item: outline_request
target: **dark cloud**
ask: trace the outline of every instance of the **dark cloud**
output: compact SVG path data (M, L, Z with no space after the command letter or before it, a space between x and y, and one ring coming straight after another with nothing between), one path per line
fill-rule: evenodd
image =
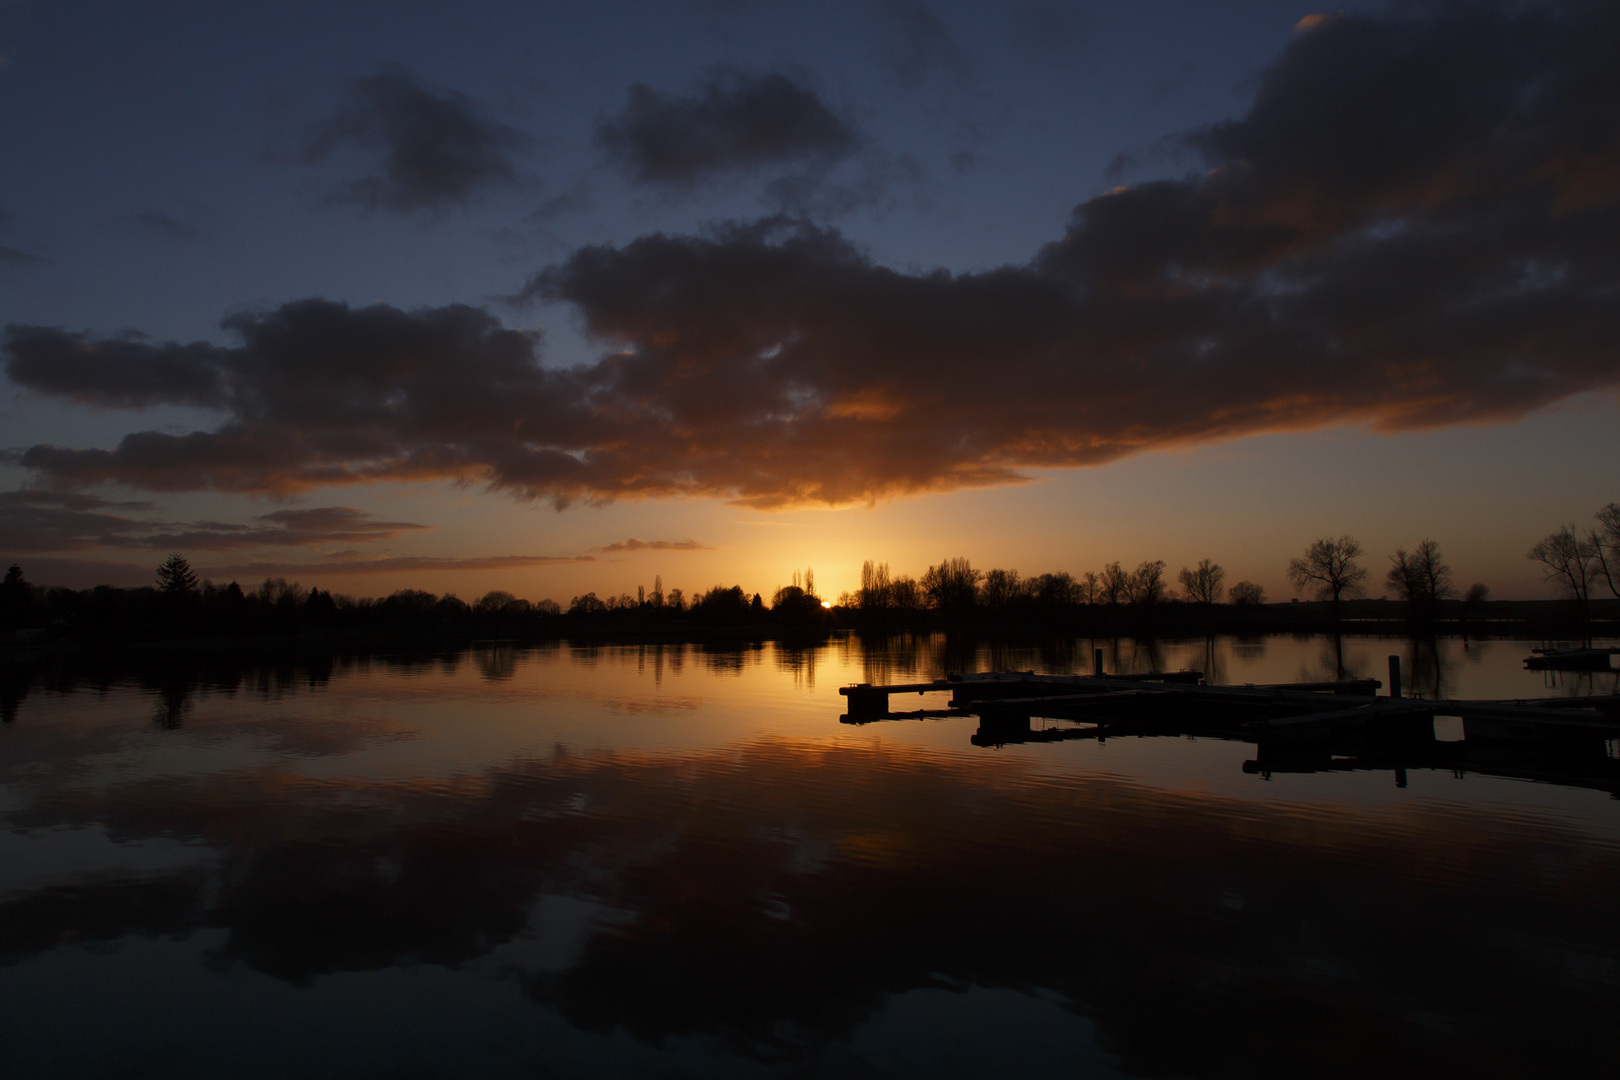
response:
M636 183L684 187L719 174L752 172L762 167L787 164L829 165L854 153L861 141L854 129L830 109L814 91L783 74L750 72L724 66L710 70L690 95L668 94L638 83L631 88L625 109L597 125L596 139Z
M202 343L183 346L173 343L154 345L136 335L93 341L44 328L11 326L6 333L7 371L15 382L43 392L68 397L82 404L103 407L139 408L160 403L218 409L225 404L225 393L214 359L218 349Z
M244 341L238 348L206 344L149 346L117 339L94 342L55 330L11 327L7 331L8 373L20 385L93 405L219 404L230 416L220 428L177 436L148 430L126 436L115 450L71 450L41 445L23 452L21 464L81 484L128 475L141 487L160 490L212 489L280 493L365 480L448 476L495 480L521 475L539 487L561 482L581 469L578 459L548 444L559 435L576 437L581 396L570 375L545 375L535 361L536 335L502 328L492 316L474 308L455 306L409 313L382 305L359 309L312 299L260 315L234 315L223 324Z
M129 516L131 512L151 512L152 504L138 501L111 501L86 493L33 489L0 492L0 549L9 552L73 552L97 549L132 549L222 551L264 546L300 546L344 542L371 542L391 539L403 533L427 528L413 523L372 520L366 512L344 507L281 510L255 517L252 525L203 521L179 524Z
M594 548L593 551L605 553L619 553L649 550L689 551L714 550L709 546L701 544L693 540L675 541L663 540L645 541L634 538Z
M378 157L376 170L338 188L334 198L370 208L406 213L467 205L487 190L517 183L521 175L515 157L531 143L527 136L488 115L481 105L455 90L425 86L403 67L391 67L349 86L347 99L331 116L312 127L301 156L308 163L324 162L347 148Z
M112 451L27 447L19 463L62 485L114 480L151 489L287 491L381 479L449 477L561 500L694 494L764 506L862 501L903 493L1015 482L1030 468L1096 464L1148 449L1327 423L1369 423L1383 430L1510 419L1573 394L1620 387L1620 10L1540 7L1439 7L1422 16L1344 16L1302 29L1263 78L1249 114L1190 136L1208 172L1117 190L1079 205L1065 233L1025 264L971 274L903 273L878 265L834 231L783 220L585 248L532 279L527 295L575 304L589 332L615 350L591 366L543 371L535 338L464 306L410 312L309 301L226 321L240 345L151 345L14 326L7 337L11 377L22 385L94 404L219 403L227 418L215 431L130 434Z
M877 0L872 6L883 38L882 58L895 76L908 85L915 85L937 71L960 78L971 74L971 65L962 49L941 18L928 6L918 0Z

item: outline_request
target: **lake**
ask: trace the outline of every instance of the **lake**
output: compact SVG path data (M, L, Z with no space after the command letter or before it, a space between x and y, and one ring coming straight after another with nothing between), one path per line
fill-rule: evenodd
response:
M0 761L0 1072L7 1076L1258 1076L1611 1075L1620 993L1620 803L1614 739L1548 749L1469 741L1459 722L1436 718L1435 737L1458 746L1455 768L1257 769L1254 743L1208 737L1107 738L978 747L971 716L843 724L842 684L917 680L968 670L1089 671L1097 647L1113 672L1198 668L1223 684L1384 675L1394 653L1420 695L1479 698L1615 693L1617 675L1526 672L1529 643L1266 637L1154 643L1066 640L1028 644L906 635L818 644L481 646L454 654L74 668L48 656L21 657L7 670ZM896 710L944 704L896 696Z

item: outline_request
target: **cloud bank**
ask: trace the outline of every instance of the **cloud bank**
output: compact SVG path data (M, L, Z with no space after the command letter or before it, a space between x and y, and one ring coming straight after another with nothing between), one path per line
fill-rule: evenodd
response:
M14 325L4 342L11 379L33 390L97 406L201 405L222 411L218 428L181 435L136 431L111 449L28 446L14 459L56 485L115 481L152 490L286 492L383 479L454 478L557 501L696 494L763 507L857 502L907 493L1016 482L1031 468L1095 465L1133 453L1267 431L1358 421L1386 430L1513 419L1575 393L1620 387L1620 11L1608 5L1425 7L1420 15L1341 16L1300 29L1264 76L1247 115L1187 136L1208 167L1201 175L1123 188L1080 204L1064 233L1024 263L975 274L905 273L878 265L835 231L780 219L582 249L532 277L527 295L572 304L609 352L591 366L543 370L536 335L503 328L488 312L457 306L410 311L309 300L224 322L240 344L159 344Z

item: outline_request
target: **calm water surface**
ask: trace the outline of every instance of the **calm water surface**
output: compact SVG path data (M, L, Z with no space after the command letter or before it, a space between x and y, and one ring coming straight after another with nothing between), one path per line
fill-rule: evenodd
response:
M486 648L445 656L88 676L25 661L8 675L0 748L0 1072L5 1076L947 1076L1611 1075L1620 993L1620 805L1614 743L1598 738L1557 749L1487 745L1440 717L1436 737L1466 743L1465 767L1394 771L1341 757L1330 771L1255 770L1256 745L1213 738L1112 738L976 747L974 717L841 724L840 684L921 679L961 670L1089 671L1092 641L1015 648L935 638L716 649L695 646ZM1201 668L1227 684L1385 674L1388 655L1400 653L1411 685L1428 696L1501 697L1614 693L1616 676L1524 672L1530 642L1410 643L1272 637L1154 645L1104 642L1110 670ZM943 707L943 700L895 698L894 708Z

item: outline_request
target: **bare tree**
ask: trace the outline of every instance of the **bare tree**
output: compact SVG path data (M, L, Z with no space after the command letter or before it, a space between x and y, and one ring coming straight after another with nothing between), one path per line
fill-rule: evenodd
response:
M1208 559L1202 559L1195 569L1182 568L1178 576L1178 580L1188 600L1196 603L1213 604L1221 598L1225 570Z
M1542 564L1545 578L1559 587L1576 601L1583 628L1588 625L1590 586L1600 570L1597 546L1589 536L1581 536L1572 525L1566 525L1538 542L1527 554L1528 558Z
M976 601L978 581L983 577L981 572L974 569L966 558L958 557L945 560L937 566L931 566L922 578L921 585L931 604L942 611L959 612L970 610Z
M1121 564L1116 561L1105 566L1098 580L1097 601L1113 606L1123 603L1130 598L1130 575L1122 569Z
M985 573L980 591L981 600L986 607L994 609L1006 609L1028 594L1030 583L1021 578L1016 570L993 569Z
M1079 602L1079 585L1069 573L1060 571L1055 573L1043 573L1030 582L1035 599L1044 609L1063 609Z
M1089 605L1099 602L1101 585L1098 575L1092 571L1086 571L1077 583L1079 602Z
M889 568L887 563L876 563L872 560L866 560L863 564L861 576L861 585L857 595L857 604L862 611L879 612L890 608L893 599Z
M918 582L908 575L901 575L892 580L889 587L890 602L893 608L901 612L914 613L924 608L924 595Z
M1311 589L1319 599L1327 599L1332 601L1332 616L1335 623L1339 621L1342 599L1361 595L1369 572L1354 561L1364 553L1358 541L1346 535L1335 538L1320 538L1307 548L1303 556L1290 561L1288 575L1297 592Z
M1162 560L1144 560L1130 576L1130 599L1135 604L1152 604L1163 600L1166 592L1166 585L1164 578L1166 563Z
M1410 616L1421 621L1432 620L1436 604L1454 595L1450 568L1444 563L1437 543L1425 538L1410 554L1402 547L1391 556L1391 567L1385 578L1398 597L1408 603Z
M1587 539L1594 549L1599 570L1613 595L1620 599L1620 589L1616 583L1616 577L1620 575L1620 504L1611 502L1595 513L1600 528L1588 532Z

